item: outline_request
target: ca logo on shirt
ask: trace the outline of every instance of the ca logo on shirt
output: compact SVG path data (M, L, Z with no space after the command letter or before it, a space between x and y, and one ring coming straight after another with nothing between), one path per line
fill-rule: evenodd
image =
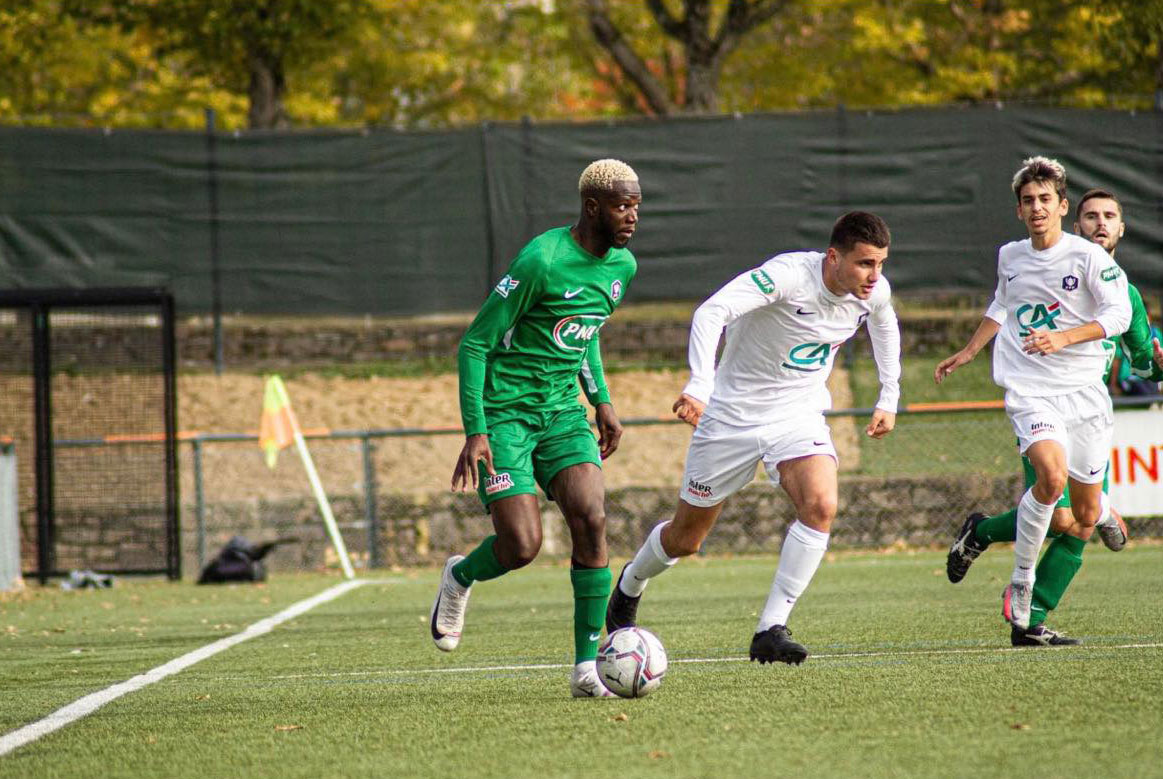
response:
M1019 327L1019 335L1023 337L1028 335L1035 329L1043 329L1056 330L1057 326L1054 320L1061 314L1060 303L1056 301L1048 305L1043 303L1031 304L1024 304L1017 309L1016 317Z
M806 342L792 348L782 366L803 372L815 372L826 366L832 350L831 344L827 343Z

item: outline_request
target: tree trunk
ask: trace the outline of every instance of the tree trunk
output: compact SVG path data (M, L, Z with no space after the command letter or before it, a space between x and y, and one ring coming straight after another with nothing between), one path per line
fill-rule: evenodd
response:
M1160 46L1160 52L1157 58L1155 74L1155 84L1154 105L1155 111L1163 111L1163 46Z
M685 86L685 97L683 108L684 113L716 113L718 109L718 93L719 69L714 61L707 63L689 59L687 65L688 70Z
M250 55L250 78L248 92L249 103L248 120L250 129L285 129L289 124L283 105L283 96L285 92L285 84L281 61L265 52L255 52Z

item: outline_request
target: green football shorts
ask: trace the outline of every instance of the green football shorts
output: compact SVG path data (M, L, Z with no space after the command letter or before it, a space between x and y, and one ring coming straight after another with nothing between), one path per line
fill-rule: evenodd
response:
M601 468L601 459L596 437L589 424L585 408L579 405L568 409L541 414L533 413L518 417L505 416L495 421L486 411L495 475L490 477L483 462L479 463L478 494L486 507L498 499L521 494L536 494L537 484L552 501L549 486L555 476L566 467L583 463L593 463Z
M1021 457L1025 480L1025 486L1027 490L1032 487L1036 480L1036 474L1029 459L1023 455ZM1071 504L1069 494L1069 489L1067 489L1056 503L1055 508L1070 508ZM1110 467L1109 461L1102 485L1102 492L1109 495L1109 479Z

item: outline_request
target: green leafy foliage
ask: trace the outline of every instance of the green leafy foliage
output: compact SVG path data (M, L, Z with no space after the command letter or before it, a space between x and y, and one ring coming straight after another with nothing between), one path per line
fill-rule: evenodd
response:
M819 0L649 0L639 3L586 0L441 0L39 0L0 0L0 121L50 125L199 128L207 107L216 110L219 128L384 125L402 128L435 128L527 117L547 120L715 111L748 112L837 106L882 107L1013 101L1085 107L1149 108L1163 85L1163 0L1114 0L1099 5L1061 0ZM621 51L596 32L597 10Z

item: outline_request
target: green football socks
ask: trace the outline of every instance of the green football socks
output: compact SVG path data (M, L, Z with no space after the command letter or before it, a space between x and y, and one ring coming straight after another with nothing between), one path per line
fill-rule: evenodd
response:
M974 536L977 541L986 545L996 542L1012 542L1016 541L1017 523L1017 511L1016 507L998 515L990 516L978 523ZM1047 535L1048 538L1057 538L1060 534L1056 531L1050 530Z
M595 660L603 626L608 598L611 590L612 576L608 567L598 568L581 568L575 567L569 572L574 595L574 615L575 663Z
M1082 554L1087 542L1076 537L1063 534L1052 541L1043 555L1035 571L1035 583L1032 595L1030 626L1035 626L1045 621L1048 612L1056 608L1061 598L1075 575L1082 565Z
M462 586L469 587L473 582L493 579L507 573L509 569L505 568L497 559L494 548L496 536L492 535L487 538L463 560L453 566L452 571L453 576Z
M997 542L1012 542L1016 540L1017 511L1016 507L1003 513L989 517L978 523L975 532L976 541L986 544Z

